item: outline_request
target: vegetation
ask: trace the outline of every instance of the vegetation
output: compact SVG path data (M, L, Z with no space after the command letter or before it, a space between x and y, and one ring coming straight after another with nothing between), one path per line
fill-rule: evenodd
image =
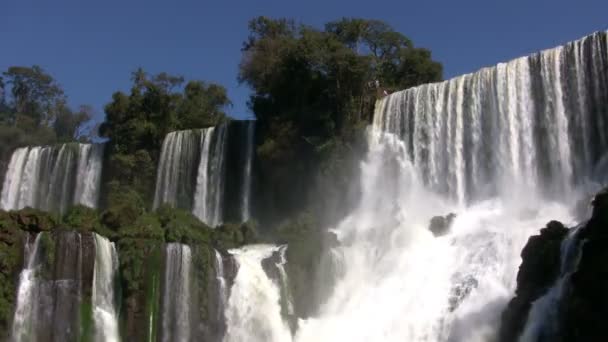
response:
M254 89L248 104L257 118L258 154L260 163L262 188L277 189L265 199L269 206L261 211L286 213L286 217L293 217L303 210L318 211L308 199L314 199L318 208L334 207L339 213L345 211L334 203L327 203L323 200L333 198L326 192L347 193L349 180L356 177L357 164L364 148L361 137L363 129L371 118L375 101L385 93L441 79L442 69L440 64L433 61L428 50L414 47L412 41L382 21L346 18L326 24L323 30L299 24L287 19L274 19L259 17L249 22L250 35L243 45L243 55L239 70L239 81Z
M231 104L224 87L212 83L208 84L202 81L189 81L184 85L184 78L163 73L149 75L139 68L132 75L133 84L129 94L118 92L114 93L111 102L105 106L106 120L100 127L100 135L109 139L108 143L109 161L105 170L110 194L114 192L137 192L145 203L150 204L153 198L153 191L155 183L156 168L163 138L168 133L172 131L193 128L202 128L218 124L227 119L224 109ZM108 206L116 205L110 196Z
M172 131L212 126L229 120L225 110L231 103L223 86L164 73L152 75L139 68L131 74L132 86L128 92L115 92L105 107L106 118L96 133L86 128L93 111L88 105L71 110L64 91L54 78L40 67L10 66L0 77L0 174L5 169L12 151L19 146L106 139L101 210L77 206L72 208L62 217L28 208L12 212L0 212L0 340L7 330L13 305L17 273L21 265L23 238L30 233L64 230L99 233L115 242L120 256L120 268L125 336L131 340L142 340L148 336L138 335L139 325L157 318L164 242L177 242L196 246L197 274L201 285L210 274L213 247L223 251L260 240L288 244L289 275L296 300L297 313L301 318L310 314L322 297L309 296L307 292L324 293L325 289L311 289L302 285L319 276L324 256L337 241L335 236L320 228L337 220L352 206L358 191L351 180L358 178L358 164L365 148L363 131L372 116L375 101L386 93L423 83L441 80L442 69L426 49L415 47L411 40L382 21L346 18L328 23L321 29L297 23L291 20L257 17L249 22L250 33L243 45L238 80L252 89L249 105L256 118L256 162L255 183L263 192L256 200L258 219L266 227L261 237L254 222L224 224L212 230L188 212L164 206L151 211L157 164L164 135ZM55 253L51 234L45 234L45 252ZM201 307L201 316L207 316L207 307Z

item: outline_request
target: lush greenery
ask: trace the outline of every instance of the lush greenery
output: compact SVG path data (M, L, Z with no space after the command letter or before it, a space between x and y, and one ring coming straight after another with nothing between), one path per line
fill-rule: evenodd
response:
M105 106L106 120L100 127L100 135L109 139L107 150L110 152L106 170L109 192L137 192L147 204L152 200L158 158L163 138L170 131L192 128L201 128L215 125L226 119L225 108L230 105L225 88L216 84L193 80L184 84L184 78L163 73L149 75L140 68L131 75L133 84L129 94L117 92L112 95L112 101ZM108 205L113 205L112 198L109 199Z
M89 106L82 106L76 110L69 108L67 101L67 97L59 84L55 81L51 75L38 66L27 67L17 66L11 66L0 75L0 172L4 169L11 152L17 147L28 145L38 145L77 140L87 140L84 124L91 118L92 110Z
M428 50L414 47L412 41L382 21L359 19L343 19L326 24L322 30L288 20L259 17L249 22L250 35L243 45L243 54L239 71L239 80L254 89L248 104L257 118L258 150L261 172L260 181L265 189L277 189L264 200L269 204L264 211L285 213L288 217L296 215L302 210L311 210L320 215L319 209L324 208L342 212L343 208L324 201L336 197L327 192L346 193L355 174L362 149L362 129L369 123L376 99L391 91L441 79L442 69L440 64L433 61Z
M357 196L358 164L365 148L363 130L369 123L377 99L392 91L441 79L442 69L426 49L415 47L411 40L381 21L360 19L341 19L316 28L285 19L258 17L249 22L249 36L243 44L238 80L252 89L249 106L256 118L256 168L254 181L261 190L256 196L256 219L264 225L261 241L288 244L289 275L299 317L311 314L322 298L311 296L310 290L322 296L329 289L312 289L303 285L320 276L319 270L330 248L337 243L336 238L321 228L338 219L352 206ZM133 72L131 90L114 92L105 108L106 120L96 129L91 129L91 107L71 109L64 91L54 78L40 67L13 66L3 72L0 78L0 174L5 169L12 150L19 146L106 139L101 210L76 206L61 217L29 208L9 213L0 212L0 332L6 332L12 310L18 269L21 264L23 240L29 232L72 230L102 234L115 242L119 252L124 321L123 335L132 340L151 338L136 333L152 317L153 325L159 306L157 299L161 281L162 245L167 242L179 242L195 246L200 276L210 276L211 247L222 251L259 240L253 222L229 223L211 229L187 212L165 206L151 210L157 165L163 138L170 131L212 126L230 120L225 111L231 104L225 88L220 85L163 73L152 75L140 69ZM52 240L44 250L53 253ZM206 315L206 308L201 308L201 317Z

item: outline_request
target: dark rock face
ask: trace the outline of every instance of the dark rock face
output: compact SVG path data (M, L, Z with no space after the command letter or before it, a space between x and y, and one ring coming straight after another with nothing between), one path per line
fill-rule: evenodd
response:
M435 216L430 220L429 229L433 234L436 237L442 236L448 233L453 222L456 216L453 212L445 216Z
M556 308L557 320L554 325L554 331L543 333L538 338L538 342L595 341L608 341L608 327L605 322L608 312L608 242L608 191L606 190L594 196L592 218L580 228L575 239L580 249L580 260L576 269L567 280L567 288ZM524 329L532 303L546 293L559 277L560 267L560 251L561 243L568 233L567 229L557 221L552 221L542 230L540 235L531 237L522 252L522 264L518 272L516 296L512 299L503 313L499 341L516 341Z
M515 297L509 303L502 316L501 328L499 333L500 341L516 341L525 326L532 303L546 293L548 289L552 286L559 276L561 255L560 251L562 240L568 235L568 230L560 222L550 221L546 227L540 230L540 235L531 236L521 253L522 261L517 277L517 287Z

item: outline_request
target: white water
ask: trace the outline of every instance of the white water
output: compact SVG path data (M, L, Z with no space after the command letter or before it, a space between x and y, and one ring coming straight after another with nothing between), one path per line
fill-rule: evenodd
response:
M226 137L227 130L225 125L221 125L216 128L213 127L202 130L201 139L201 151L196 184L196 188L194 197L193 214L204 222L213 227L222 223L223 215L224 173L224 168Z
M247 138L245 164L243 169L244 175L243 175L242 198L241 220L244 222L250 219L250 208L251 186L251 177L254 149L255 121L247 121Z
M220 253L216 250L214 250L215 262L216 280L218 284L218 303L219 307L218 311L222 316L223 314L226 303L227 296L226 289L226 283L224 275L223 259Z
M266 274L262 267L261 261L269 257L276 251L278 247L265 245L253 245L230 251L239 265L238 272L231 290L231 294L226 309L226 317L227 329L224 342L276 342L291 341L291 334L281 315L280 298L280 289Z
M99 342L116 342L120 341L119 334L115 290L118 268L118 257L114 243L110 242L107 238L94 234L95 242L95 262L93 280L92 295L93 315L95 324L94 341Z
M190 247L186 245L174 243L169 243L166 247L166 256L162 314L162 341L167 342L186 342L190 340L191 330L191 318L190 313L191 305L192 255Z
M24 268L21 272L19 278L19 282L16 300L16 304L12 327L11 341L20 342L32 341L34 337L35 312L37 311L38 297L36 291L37 278L36 273L38 268L37 261L39 252L40 240L43 233L39 233L36 237L33 243L28 240L25 246L25 256L26 263Z
M74 204L80 204L95 208L97 204L101 175L103 151L103 145L79 144L64 144L55 146L33 147L18 148L13 152L4 181L0 201L0 209L7 210L12 210L30 207L62 213L66 211L68 207Z
M330 298L322 305L318 316L301 321L293 339L299 342L362 341L472 341L492 341L497 331L501 312L514 292L517 269L521 262L520 253L530 235L535 234L552 218L571 225L569 209L578 196L577 186L585 181L606 149L606 122L608 118L608 59L606 34L602 32L569 44L440 83L420 86L390 95L377 103L373 126L368 131L369 152L362 166L361 184L362 192L358 207L333 229L340 239L341 275ZM267 247L254 253L241 251L236 256L241 266L228 306L228 341L292 341L281 320L276 288L261 272L260 262L273 248ZM428 230L430 218L451 212L457 215L448 234L436 239Z

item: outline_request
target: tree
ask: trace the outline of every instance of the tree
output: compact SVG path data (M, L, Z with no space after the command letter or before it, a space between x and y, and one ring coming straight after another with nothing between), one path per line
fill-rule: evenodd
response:
M149 75L141 68L132 73L132 85L129 95L119 91L113 94L112 101L105 106L106 119L99 129L100 135L109 139L107 150L111 156L108 170L108 180L115 187L130 191L134 190L141 194L146 201L151 202L156 174L155 171L163 139L167 133L176 130L208 127L226 121L225 107L230 104L225 88L216 84L199 81L190 81L183 86L185 79L180 76L174 76L163 72L156 75Z
M26 116L33 120L35 125L45 124L48 125L54 120L58 106L65 102L66 98L62 89L49 74L48 74L40 67L35 65L31 67L11 66L3 75L7 78L7 83L11 88L11 92L13 103L13 107L17 116Z

